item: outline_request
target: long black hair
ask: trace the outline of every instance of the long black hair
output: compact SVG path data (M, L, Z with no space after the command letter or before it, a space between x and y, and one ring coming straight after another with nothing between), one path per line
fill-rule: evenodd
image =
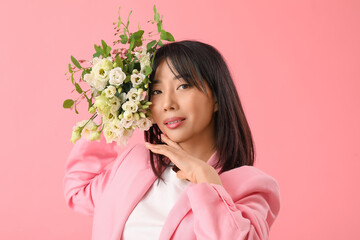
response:
M172 71L177 73L181 77L189 84L195 86L200 90L206 93L204 81L207 83L212 93L216 98L218 105L218 111L214 112L215 126L215 134L216 150L220 160L213 167L217 168L220 167L220 173L239 167L246 165L253 165L254 161L254 145L251 132L247 121L235 86L228 68L222 56L216 48L202 42L186 40L188 41L173 42L164 45L156 51L153 66L153 70L150 76L150 82L154 79L157 68L162 61L166 61ZM150 152L150 161L152 169L155 175L162 180L161 175L165 167L169 166L170 162L165 156ZM146 141L156 144L161 144L160 135L162 133L157 124L154 124L144 135ZM151 91L150 92L149 98L151 102ZM151 90L151 82L149 87Z

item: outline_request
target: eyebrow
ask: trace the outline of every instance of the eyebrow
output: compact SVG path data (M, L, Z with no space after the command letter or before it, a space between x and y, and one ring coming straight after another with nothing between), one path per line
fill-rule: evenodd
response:
M155 78L152 82L152 84L157 84L161 83L161 80L157 80ZM180 75L176 75L178 76L174 76L173 79L174 80L178 80L182 78Z

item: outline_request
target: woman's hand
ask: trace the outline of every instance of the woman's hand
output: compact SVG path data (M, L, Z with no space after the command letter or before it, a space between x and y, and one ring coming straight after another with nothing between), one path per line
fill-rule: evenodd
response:
M171 140L163 134L161 136L162 141L168 145L161 145L151 144L146 141L145 145L148 149L154 153L163 155L167 157L180 169L177 173L177 177L180 179L186 179L194 183L200 183L204 182L222 185L221 180L216 170L211 166L205 162L188 154L188 153L183 150L179 144Z

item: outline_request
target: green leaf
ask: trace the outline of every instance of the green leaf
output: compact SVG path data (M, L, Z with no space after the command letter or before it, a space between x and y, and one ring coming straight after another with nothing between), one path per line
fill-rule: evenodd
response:
M94 43L94 48L96 52L93 56L94 57L99 57L100 55L104 55L104 53L103 49L99 46L95 44Z
M161 32L162 28L162 21L160 21L157 23L157 27L159 34Z
M95 52L97 53L93 54L93 58L98 57L102 54L99 52Z
M121 68L122 70L123 68L123 63L120 57L118 55L115 59L116 66Z
M126 44L128 42L128 38L126 34L122 35L120 35L121 42L122 44Z
M118 23L117 27L120 27L121 23L122 23L120 15L120 11L121 7L119 7L118 14L119 15L118 18Z
M107 47L108 46L104 40L101 40L103 50L104 48L104 51Z
M74 65L79 69L83 69L82 68L79 62L72 56L71 55L71 60Z
M131 37L134 37L136 41L137 40L141 40L142 37L144 32L143 30L140 30L136 32L131 35Z
M103 57L108 57L110 55L111 47L107 45L105 41L103 40L101 40L102 44L102 47Z
M153 6L154 14L154 21L157 22L161 19L160 18L159 13L158 13L155 5Z
M69 62L68 67L69 73L73 73L73 71L70 63Z
M74 105L74 100L70 99L66 99L63 103L63 108L68 108L72 107L73 103Z
M135 43L135 39L133 38L132 37L129 48L129 52L131 52L133 48Z
M164 45L163 44L161 40L160 41L159 39L158 44L160 47Z
M76 102L75 104L74 107L75 105L75 110L76 114L79 114L79 111L78 113L76 106Z
M89 74L91 71L91 70L89 67L88 69L84 69L82 73L82 79L84 79L85 74Z
M129 14L127 19L127 23L126 28L128 29L129 24L129 20L131 13L132 15L132 9Z
M134 69L134 62L132 62L128 65L129 69L128 69L130 73L132 73Z
M124 81L124 83L126 83L130 81L131 79L129 75L127 76L126 77Z
M75 87L77 92L78 92L80 95L83 91L78 83L75 83Z
M174 41L175 41L175 40L171 33L164 31L166 30L161 30L160 40L161 38L161 40L172 41L170 42Z
M73 78L74 73L71 73L71 79L73 86L74 84L74 76Z
M96 52L101 52L102 51L101 47L95 44L94 43L94 48Z
M150 66L146 66L145 69L145 75L144 73L145 76L149 75L152 71L152 68Z
M88 110L92 105L92 96L90 99L85 93L84 95L87 100L88 104Z
M152 41L147 44L147 51L148 51L155 45L157 41L155 40Z

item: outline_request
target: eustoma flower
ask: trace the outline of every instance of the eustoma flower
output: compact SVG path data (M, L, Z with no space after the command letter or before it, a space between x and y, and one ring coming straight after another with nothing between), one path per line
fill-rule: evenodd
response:
M120 17L116 29L116 34L121 33L120 40L114 42L114 46L121 43L126 46L113 49L102 40L100 45L94 44L95 52L91 61L81 60L77 61L72 55L71 59L74 66L69 65L69 70L71 81L75 87L76 92L82 95L76 100L68 99L64 101L63 108L69 108L75 107L75 112L78 113L76 106L81 99L86 99L88 106L88 112L94 115L88 120L81 121L74 126L71 140L74 144L79 138L83 137L89 140L99 140L102 132L105 137L108 144L115 140L120 145L125 145L136 128L145 131L149 130L153 123L149 107L152 103L148 101L148 95L149 77L152 71L152 57L158 47L163 45L163 41L174 41L171 34L163 30L162 21L154 5L154 21L150 21L157 27L159 40L144 38L144 31L140 29L136 32L130 33L128 27L130 22L122 23ZM81 71L81 76L79 82L75 82L74 75ZM91 89L85 89L81 81L86 82ZM97 122L93 121L97 116L101 116L101 122ZM148 33L148 36L151 37L156 35ZM86 62L91 66L85 67Z

